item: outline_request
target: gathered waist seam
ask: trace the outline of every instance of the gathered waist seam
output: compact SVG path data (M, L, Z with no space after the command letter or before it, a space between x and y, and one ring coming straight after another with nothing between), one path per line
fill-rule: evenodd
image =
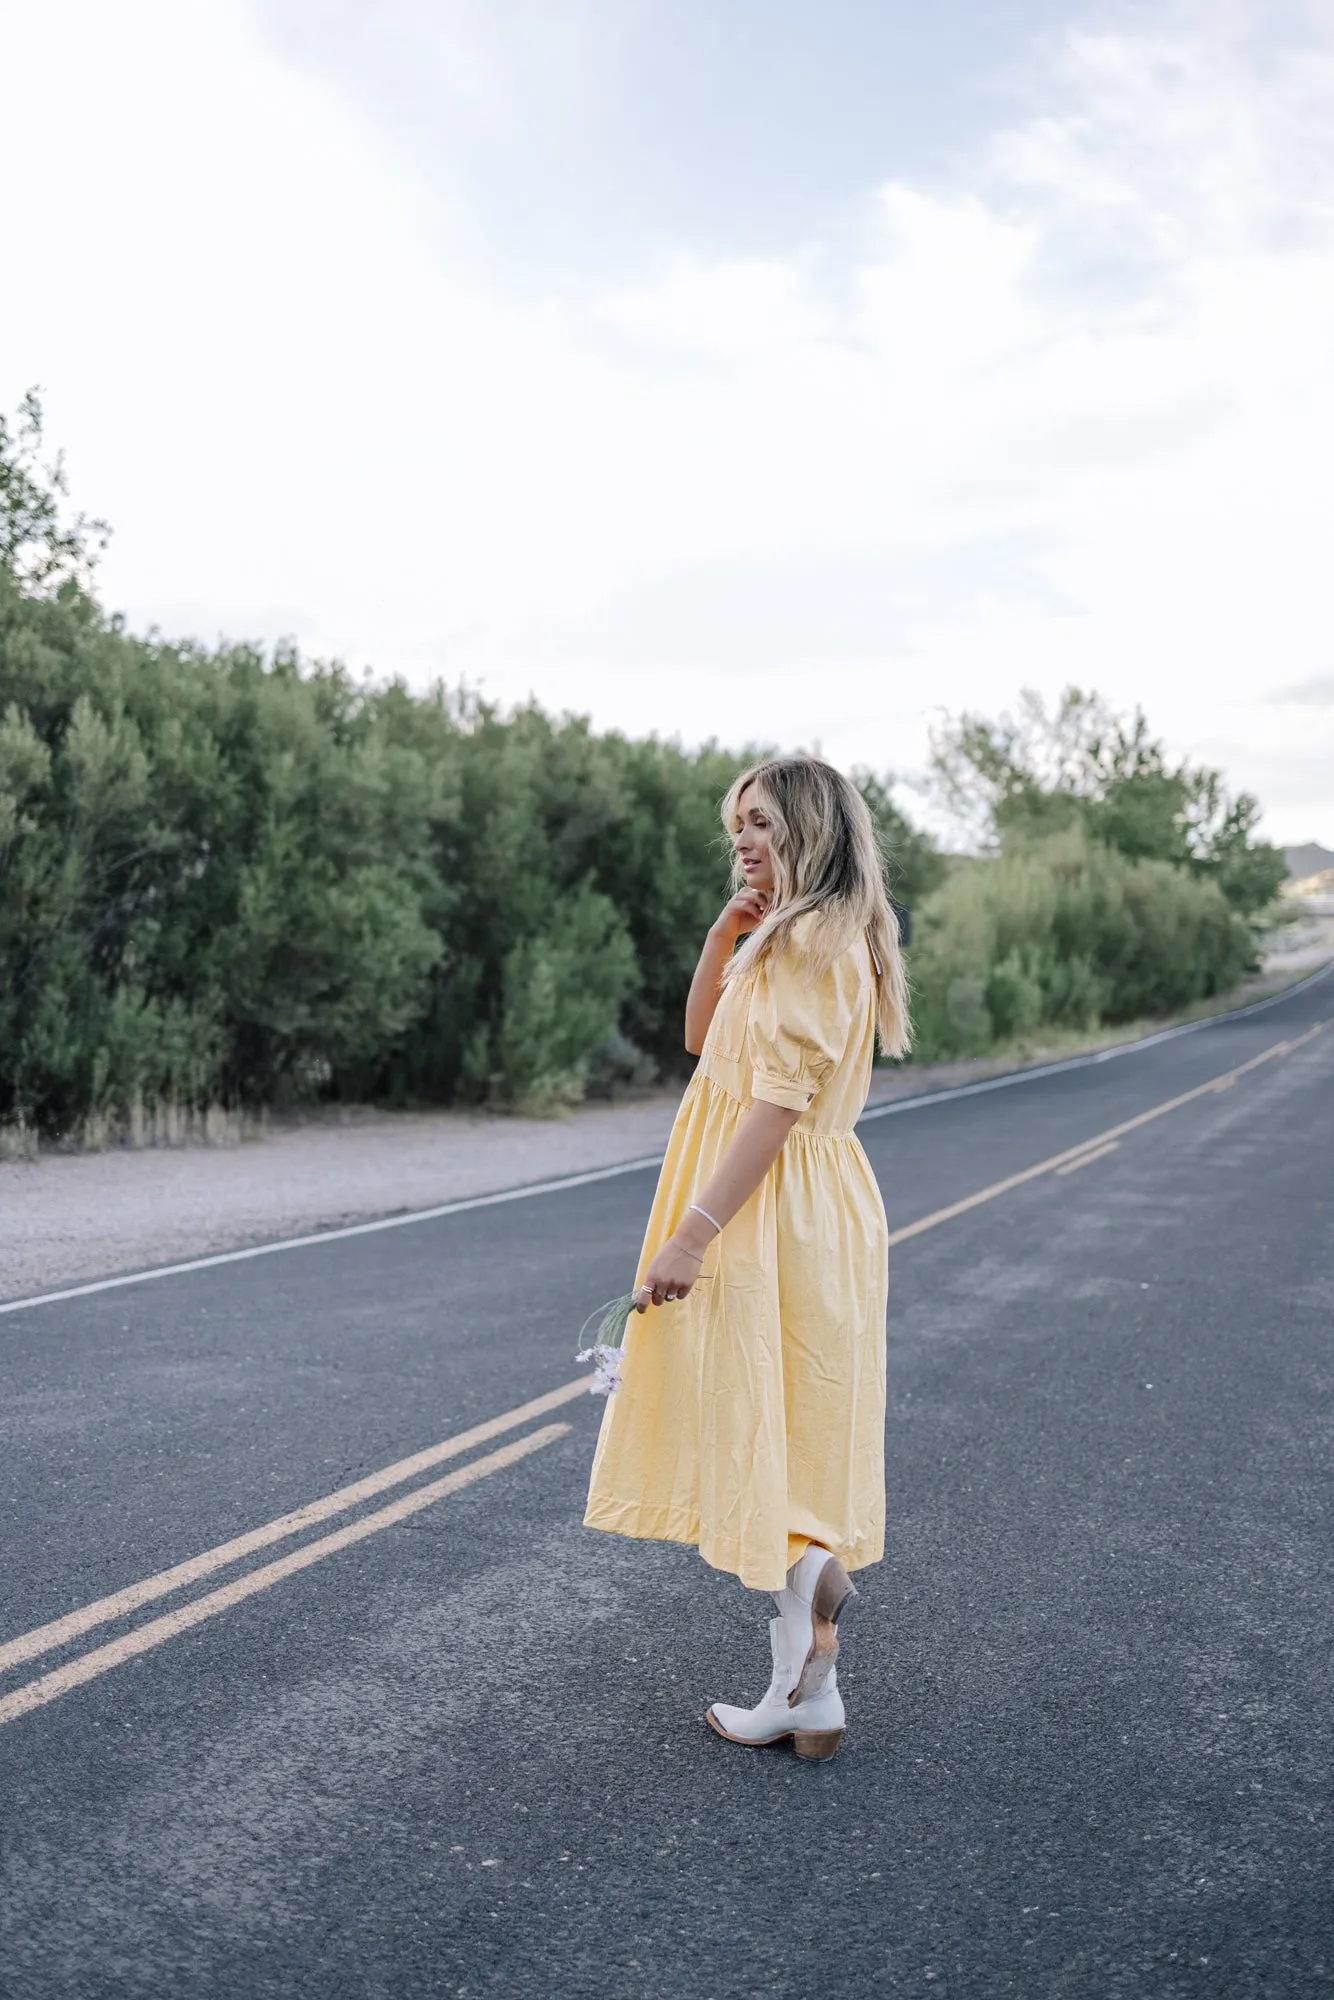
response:
M789 1137L799 1137L807 1141L830 1142L844 1142L857 1139L855 1127L829 1131L803 1127L798 1123L792 1127Z

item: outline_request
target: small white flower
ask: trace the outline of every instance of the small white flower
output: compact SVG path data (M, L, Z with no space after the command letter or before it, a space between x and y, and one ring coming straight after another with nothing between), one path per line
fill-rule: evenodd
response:
M590 1345L579 1350L575 1358L581 1363L593 1361L595 1373L589 1387L591 1394L606 1396L614 1395L621 1385L623 1364L627 1350L625 1346L617 1344L616 1337L625 1326L629 1313L635 1308L635 1295L631 1294L610 1302L589 1315L581 1334L597 1321L597 1334Z
M590 1393L605 1396L614 1394L621 1385L623 1360L626 1352L624 1348L599 1342L592 1347L581 1352L576 1358L581 1361L592 1360L596 1369L590 1387Z

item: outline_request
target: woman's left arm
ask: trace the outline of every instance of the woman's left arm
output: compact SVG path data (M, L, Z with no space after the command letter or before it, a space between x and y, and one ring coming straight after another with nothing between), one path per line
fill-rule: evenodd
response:
M712 1222L724 1227L747 1202L771 1170L800 1112L756 1099L745 1113L716 1171L698 1197L698 1205L713 1221L691 1209L653 1258L641 1282L638 1310L646 1310L650 1291L654 1305L686 1296L699 1274L702 1256L715 1233Z

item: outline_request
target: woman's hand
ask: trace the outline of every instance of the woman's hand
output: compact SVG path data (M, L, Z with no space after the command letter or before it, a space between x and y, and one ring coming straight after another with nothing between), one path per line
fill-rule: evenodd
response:
M692 1211L687 1214L677 1232L667 1239L651 1261L636 1293L636 1311L645 1312L649 1303L659 1305L686 1297L700 1274L703 1249L713 1232L706 1222L702 1228Z
M743 887L726 905L708 932L692 981L686 1004L685 1045L688 1054L699 1055L721 995L724 973L738 938L756 929L766 916L770 899L766 891Z
M727 903L712 927L713 932L725 940L729 951L739 937L746 935L758 928L768 911L770 899L768 892L747 887L740 891Z

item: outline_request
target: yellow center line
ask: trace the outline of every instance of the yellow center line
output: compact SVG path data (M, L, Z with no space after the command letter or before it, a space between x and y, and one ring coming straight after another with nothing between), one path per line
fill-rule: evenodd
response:
M1119 1141L1112 1140L1055 1169L1056 1177L1066 1176L1078 1171L1085 1166L1108 1155L1119 1148Z
M387 1506L195 1600L189 1602L85 1654L0 1698L0 1726L13 1720L165 1642L342 1549L364 1539L480 1479L500 1471L570 1433L571 1425L555 1422L406 1495Z
M1274 1057L1295 1051L1330 1025L1328 1020L1319 1022L1298 1038L1276 1043L1234 1069L1163 1102L1084 1141L901 1228L888 1236L891 1247L940 1225L1042 1175L1059 1171L1068 1162L1082 1161L1083 1156L1203 1096L1229 1088L1238 1079Z
M562 1406L589 1389L585 1376L286 1514L262 1526L0 1645L0 1672L71 1641L96 1626L118 1619L154 1600L348 1509L446 1460Z

